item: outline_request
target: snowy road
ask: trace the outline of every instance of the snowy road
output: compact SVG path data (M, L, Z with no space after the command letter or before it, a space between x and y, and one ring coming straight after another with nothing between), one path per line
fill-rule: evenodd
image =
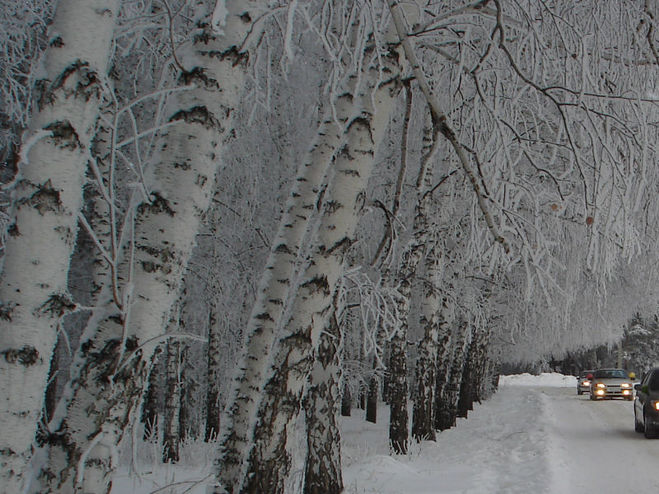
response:
M659 440L648 440L633 430L633 403L620 400L591 402L587 396L577 397L573 389L563 388L543 388L541 392L548 416L547 431L549 439L549 453L554 481L551 494L574 493L596 493L659 492Z
M475 409L467 420L460 419L458 427L440 434L436 443L428 442L411 446L412 453L406 457L392 457L386 454L386 415L384 409L377 425L363 426L364 422L354 417L344 421L344 474L347 494L496 494L616 494L636 492L659 492L659 440L648 440L633 431L633 403L619 400L613 401L591 402L586 396L577 396L573 378L559 376L549 383L532 377L502 386L496 395Z

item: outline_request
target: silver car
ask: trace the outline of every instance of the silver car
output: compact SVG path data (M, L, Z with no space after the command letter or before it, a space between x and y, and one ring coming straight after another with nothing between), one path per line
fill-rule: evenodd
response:
M628 374L624 369L598 369L593 372L590 387L590 400L618 398L622 398L630 401L634 399L633 384L632 380L636 375Z
M580 395L590 392L590 380L588 376L593 374L596 370L586 370L581 372L577 379L577 394Z

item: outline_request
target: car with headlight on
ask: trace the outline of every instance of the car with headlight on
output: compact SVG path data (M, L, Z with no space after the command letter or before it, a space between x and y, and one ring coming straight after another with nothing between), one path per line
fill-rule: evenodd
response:
M585 370L580 373L577 379L577 394L580 395L590 392L590 380L588 376L593 374L596 370Z
M597 369L592 374L590 389L590 399L593 400L618 398L622 398L630 401L634 399L634 392L632 380L636 377L633 373L629 375L624 369L618 369L612 368L610 369Z
M643 432L646 438L651 438L656 437L659 433L659 367L656 367L647 372L640 383L635 385L636 394L636 398L634 402L634 408L635 430L638 432Z

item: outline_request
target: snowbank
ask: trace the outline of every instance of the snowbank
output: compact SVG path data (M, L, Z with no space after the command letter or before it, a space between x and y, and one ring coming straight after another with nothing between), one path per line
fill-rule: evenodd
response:
M573 376L568 376L557 373L543 373L539 375L533 375L526 373L516 375L512 375L500 376L499 381L499 386L532 386L555 387L576 387L577 378Z

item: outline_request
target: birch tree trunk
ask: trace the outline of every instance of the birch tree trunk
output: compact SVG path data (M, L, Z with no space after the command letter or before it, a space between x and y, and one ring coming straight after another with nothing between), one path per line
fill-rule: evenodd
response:
M181 395L181 341L169 340L166 345L167 373L165 403L164 431L163 446L163 462L177 463L179 459L180 421Z
M215 440L219 434L221 417L220 400L220 394L221 384L219 380L221 364L221 337L216 318L212 308L209 313L208 345L207 370L208 379L206 397L206 416L205 439L208 442Z
M349 119L352 108L352 97L357 79L354 73L347 77L346 86L333 103L336 114L327 111L306 157L301 162L269 255L264 272L259 282L257 297L245 330L246 339L241 367L235 376L225 434L222 440L220 477L225 486L236 484L241 476L248 453L249 445L266 376L271 351L299 261L299 251L308 228L309 218L317 212L318 196L330 165L343 135L342 125ZM355 19L352 29L354 37L360 26ZM351 42L354 47L354 38Z
M290 468L291 454L286 448L289 425L299 412L303 389L313 363L313 353L330 312L334 293L341 273L345 252L354 241L355 229L363 202L365 188L373 167L374 151L383 134L400 87L399 71L394 54L385 54L388 80L380 81L378 67L370 67L366 76L367 82L354 100L360 108L346 125L344 144L334 158L334 174L320 223L317 243L304 274L291 310L291 317L280 339L258 414L258 423L245 474L238 484L224 486L231 491L243 493L283 493Z
M435 127L433 134L432 144L422 160L416 184L417 200L412 230L412 237L407 244L401 256L401 265L398 272L397 297L397 310L400 317L400 325L390 343L390 364L389 368L390 398L390 426L389 430L390 446L393 451L398 454L407 454L408 424L407 339L412 288L418 265L429 246L431 234L428 208L432 199L432 181L433 173L429 166L430 161L436 149L436 138L438 131Z
M424 330L424 336L419 346L419 352L416 365L416 387L414 401L412 425L412 435L415 440L436 440L432 417L437 367L438 350L440 343L440 330L442 325L441 312L441 300L437 285L439 281L438 259L436 246L425 258L427 280L422 301L420 322ZM442 336L446 338L446 330Z
M142 391L147 377L150 358L156 345L164 339L163 331L170 316L170 310L178 296L183 274L192 250L201 219L209 204L219 155L226 137L233 132L233 118L243 87L246 52L238 50L253 25L251 20L259 17L250 9L262 6L261 2L227 1L222 35L214 36L208 31L197 37L189 52L178 55L188 69L181 76L182 81L195 86L189 90L178 92L169 111L169 125L161 137L160 160L145 185L151 192L150 202L138 206L134 227L134 243L126 254L122 268L123 279L130 281L123 306L100 322L97 332L81 350L85 358L63 420L51 438L49 464L41 471L46 492L91 492L98 494L109 492L112 456Z
M310 376L310 383L304 403L307 431L307 443L308 451L305 465L304 494L340 494L343 490L343 483L341 471L341 454L340 433L337 421L340 399L339 385L341 374L341 364L339 360L341 342L342 338L337 317L336 302L326 328L321 335Z
M22 152L23 160L13 195L15 209L10 234L5 245L4 265L0 285L0 388L4 397L0 402L0 491L15 494L23 489L36 426L43 405L48 371L56 338L56 326L61 316L73 307L67 289L67 269L73 249L82 202L84 176L99 109L118 7L118 0L62 0L58 6L51 29L51 39L45 57L46 78L38 83L39 106L33 117Z
M456 422L457 407L461 382L465 363L465 355L469 346L471 337L471 326L465 321L459 321L454 328L456 335L453 354L448 378L437 408L436 424L438 430L447 430L454 426Z

